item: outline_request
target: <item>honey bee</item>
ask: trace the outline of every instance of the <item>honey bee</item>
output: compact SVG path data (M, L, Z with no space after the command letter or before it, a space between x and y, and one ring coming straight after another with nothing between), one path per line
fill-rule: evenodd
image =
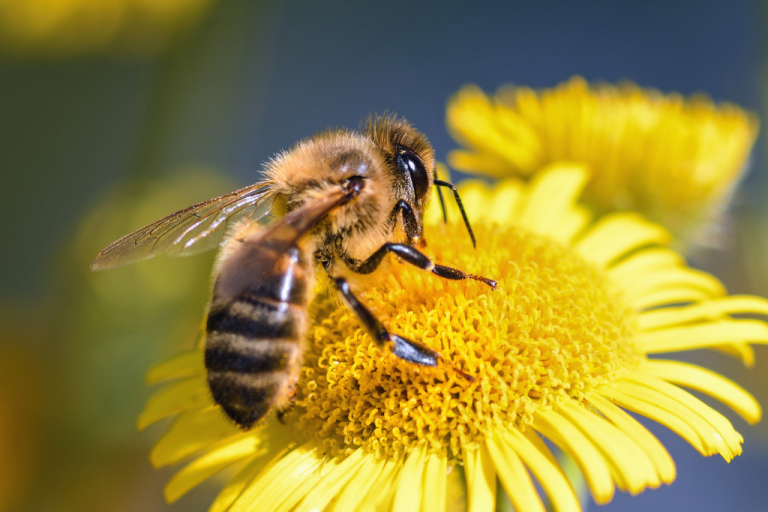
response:
M123 237L105 248L90 265L94 271L117 267L163 253L174 256L188 255L221 246L213 274L212 297L208 306L204 355L208 383L214 400L236 424L247 430L274 408L280 413L290 407L302 360L304 341L308 326L308 305L313 296L315 272L327 272L333 287L379 346L389 346L395 356L416 365L437 366L441 353L390 332L355 296L347 279L373 273L388 254L442 278L453 280L476 279L494 288L497 282L433 262L417 248L423 246L423 216L433 185L452 189L474 246L475 239L455 186L437 179L433 151L426 138L403 119L386 115L369 117L359 132L335 128L298 142L291 150L279 154L266 165L264 181L181 210Z

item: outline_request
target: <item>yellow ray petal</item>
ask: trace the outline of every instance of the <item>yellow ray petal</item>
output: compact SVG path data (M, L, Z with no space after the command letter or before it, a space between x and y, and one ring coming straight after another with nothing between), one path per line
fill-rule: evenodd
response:
M210 450L183 468L170 479L164 490L165 499L171 504L191 489L221 470L234 463L257 454L262 455L267 452L259 453L260 441L258 434L252 434L230 440Z
M190 377L183 380L160 392L149 400L137 421L139 431L159 420L187 409L204 407L212 404L205 375Z
M624 408L653 420L667 427L682 437L698 451L703 455L708 456L716 453L702 438L690 424L678 415L659 406L641 399L610 386L602 386L595 391Z
M523 195L523 184L518 180L512 179L508 179L500 182L495 188L487 215L487 219L489 223L496 223L506 225L516 221L521 204Z
M612 280L620 284L625 288L631 288L634 283L641 282L645 277L649 271L661 269L677 268L684 264L683 258L676 252L670 249L659 247L653 247L639 251L614 265L609 269L608 273Z
M513 449L497 436L486 439L486 446L497 472L499 478L510 499L516 510L525 511L545 511L543 504L523 463Z
M686 287L700 289L709 297L715 297L725 294L725 289L721 282L709 274L692 269L684 268L678 268L651 272L646 272L642 282L633 283L629 288L623 288L625 300L634 303L641 300L646 296L665 290Z
M160 439L154 446L150 455L150 461L155 468L175 463L192 454L204 448L227 438L244 435L244 433L228 420L225 420L223 412L217 407L209 407L201 410L195 409L184 412L177 416Z
M426 446L422 446L410 453L404 464L397 481L394 497L393 510L405 512L417 512L420 510L424 488L424 472L426 460Z
M729 420L697 398L679 387L657 378L635 370L629 372L623 379L636 383L673 399L697 414L715 429L730 450L729 454L723 456L728 460L728 456L732 457L741 453L742 436L735 430Z
M554 240L564 245L570 245L573 239L584 230L592 218L592 213L587 209L580 205L574 205L571 210L563 218L561 223L557 226L552 225L548 236Z
M265 444L263 451L250 459L243 468L240 469L220 492L212 504L208 512L228 512L231 506L239 497L245 488L266 469L275 465L292 446L274 442L270 442Z
M754 320L720 320L718 321L652 331L638 334L638 339L647 353L661 353L705 348L733 342L768 343L768 325L762 322Z
M686 363L674 361L651 360L643 364L642 371L660 379L705 393L729 406L752 425L761 419L761 407L751 394L730 380L710 370Z
M447 465L447 457L441 454L430 454L427 459L424 477L424 492L422 498L422 503L421 510L426 511L445 512L446 508Z
M509 163L501 159L488 154L480 154L462 150L451 150L448 154L447 161L452 168L464 171L471 171L493 177L502 178L508 176L510 167Z
M153 384L165 380L180 378L204 373L205 369L202 354L200 350L195 349L188 351L182 352L165 361L155 365L147 372L146 379L147 384Z
M380 481L383 471L392 464L387 461L375 461L371 458L366 457L365 461L343 489L341 493L333 504L331 510L334 512L345 512L351 510L357 510L360 504L377 481Z
M601 452L611 465L617 481L621 483L623 488L633 494L637 494L647 487L657 487L661 482L653 464L642 449L628 436L601 417L574 403L568 402L560 407L558 411L569 419Z
M370 504L369 510L375 508L376 512L389 512L392 508L392 504L394 500L395 489L402 465L401 461L396 461L389 460L385 464L376 482L372 485L367 494L363 498L362 503Z
M464 466L467 484L468 512L490 512L496 509L496 493L497 489L495 468L485 445L481 444L477 449L464 448Z
M613 213L603 217L594 224L592 228L574 247L585 259L601 266L609 266L615 260L631 251L647 245L658 245L668 243L671 237L668 232L659 226L646 221L639 215L632 213Z
M644 312L640 316L638 322L640 329L645 331L682 324L705 320L712 320L725 315L741 313L747 313L768 315L768 300L759 297L745 296L729 296L701 302L697 304L681 307L668 308Z
M706 292L698 288L687 286L679 286L681 287L669 288L652 293L646 295L633 301L629 302L632 307L637 310L642 310L666 305L700 301L711 298Z
M598 394L594 393L588 397L589 402L601 413L618 428L624 432L644 450L652 462L662 483L670 483L675 480L676 472L674 461L661 443L647 429L631 416L615 405Z
M567 420L553 411L539 411L535 417L533 428L549 439L564 451L570 455L584 474L592 495L596 502L600 504L608 503L612 499L614 491L614 484L608 464L593 444L573 425Z
M580 512L581 508L577 497L560 467L549 458L550 454L548 449L545 454L539 450L527 437L516 429L504 430L498 429L493 435L497 435L517 453L524 463L537 479L542 488L546 491L555 512Z
M571 206L577 199L584 187L589 177L587 169L582 165L563 163L555 163L544 169L534 177L525 206L521 213L519 221L520 225L537 234L548 235L551 231L556 231L570 212Z
M312 479L318 471L322 471L324 459L323 451L319 442L312 440L288 453L272 466L268 468L256 479L249 484L231 507L229 512L254 512L268 510L272 511L279 510L286 500L294 501L291 507L304 496L297 488L301 488L305 494L308 490L304 484ZM290 485L285 484L290 481Z
M362 449L356 450L342 462L330 473L313 488L302 500L296 508L296 512L320 512L339 494L344 487L355 475L362 465L367 461Z
M485 182L478 180L463 180L459 188L459 193L466 213L471 223L478 223L485 219L487 212L487 206L492 200L491 190ZM446 198L446 208L450 219L456 220L460 220L460 212L450 192Z
M747 343L728 343L728 344L712 346L713 347L706 347L741 360L744 365L748 368L754 367L755 358L754 349Z
M628 379L622 379L616 383L616 389L640 400L653 404L677 417L691 427L702 442L707 455L718 453L722 455L726 460L730 460L735 454L735 449L729 439L725 439L718 429L688 405L654 388L646 386ZM740 446L737 441L736 446L740 452Z

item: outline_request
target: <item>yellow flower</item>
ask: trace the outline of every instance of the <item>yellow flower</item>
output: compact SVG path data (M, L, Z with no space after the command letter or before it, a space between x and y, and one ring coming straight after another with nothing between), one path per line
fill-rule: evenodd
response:
M213 0L0 0L0 41L6 52L59 56L115 50L136 54L153 54L164 48L176 33L194 23L208 7Z
M552 89L537 91L522 87L504 87L491 99L475 86L466 86L450 100L447 110L447 123L452 135L468 149L451 151L448 160L455 169L494 177L531 176L550 163L565 161L586 165L592 175L583 199L600 213L618 210L634 210L663 225L685 241L695 236L704 223L718 214L731 194L743 170L758 131L758 122L755 116L731 104L714 105L707 97L697 96L686 99L676 94L664 95L654 90L644 90L630 83L619 86L602 85L591 87L579 76Z
M181 379L151 399L139 420L140 429L170 415L177 415L150 455L155 467L188 461L165 487L170 502L226 467L238 468L211 507L212 512L357 510L365 507L399 511L445 510L450 471L465 472L469 511L494 511L498 477L518 512L545 510L530 475L538 481L556 511L579 511L578 499L543 437L551 441L576 461L596 502L610 502L615 487L633 493L674 480L676 467L662 444L625 410L651 418L678 433L704 455L719 454L728 461L741 452L742 439L726 418L681 388L695 389L722 401L752 423L760 419L761 408L746 391L714 372L690 364L648 357L702 347L736 355L751 364L753 356L749 343L768 343L768 325L760 321L731 318L736 313L768 314L768 301L754 297L728 297L720 283L710 275L688 268L678 254L666 247L669 232L636 214L614 213L595 220L577 200L588 176L579 166L558 165L539 173L530 184L508 179L492 189L479 182L465 182L460 190L478 237L478 249L474 251L461 223L442 225L437 207L429 209L425 234L433 259L500 280L495 292L475 281L445 281L395 260L383 280L361 293L363 300L391 330L439 350L451 363L428 368L411 365L376 347L351 313L322 291L311 307L313 317L294 409L283 426L274 419L251 431L239 431L210 400L200 349L184 353L150 370L149 382ZM474 376L474 382L461 376L455 368Z

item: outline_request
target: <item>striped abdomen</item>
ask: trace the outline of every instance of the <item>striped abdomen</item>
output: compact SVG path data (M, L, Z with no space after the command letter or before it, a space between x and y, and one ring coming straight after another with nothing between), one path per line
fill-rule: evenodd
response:
M273 269L254 282L246 284L234 298L226 300L217 295L215 286L207 320L207 334L205 348L205 362L208 373L208 381L214 399L237 424L248 429L274 407L281 408L288 404L300 369L304 335L306 331L308 269L299 249L295 247L278 258Z

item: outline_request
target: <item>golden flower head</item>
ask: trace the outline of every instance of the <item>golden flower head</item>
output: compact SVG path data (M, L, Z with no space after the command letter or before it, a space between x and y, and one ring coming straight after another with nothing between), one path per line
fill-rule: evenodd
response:
M452 135L468 149L451 151L448 161L455 169L498 178L514 176L530 177L551 162L573 162L585 165L592 175L582 199L600 213L621 210L639 211L652 221L659 222L685 241L695 237L702 226L720 212L741 175L758 131L758 122L755 116L731 104L714 105L710 99L700 95L686 99L676 94L666 95L631 84L590 86L578 76L552 89L536 91L523 87L504 87L492 98L474 86L466 86L450 100L447 110L447 123Z
M589 177L581 166L557 165L539 173L529 185L509 179L492 188L480 182L465 182L460 190L480 243L475 252L461 224L442 224L436 206L427 213L425 233L433 259L500 279L495 292L475 281L444 281L396 260L382 279L360 293L362 300L391 330L439 350L449 362L430 368L411 365L378 348L351 313L321 290L311 308L314 323L308 336L295 408L283 424L271 419L250 432L238 430L212 401L207 389L201 349L186 352L152 369L149 381L179 380L149 401L138 422L141 428L168 416L177 415L151 453L156 467L188 461L165 487L170 502L215 473L235 464L238 469L210 508L214 512L345 510L375 507L385 510L445 510L451 469L465 474L469 511L494 511L498 477L518 512L545 510L530 475L538 481L556 511L579 511L578 499L543 437L555 444L578 465L596 502L610 502L615 487L633 493L674 480L676 467L666 450L627 410L649 417L678 433L704 455L721 454L727 461L740 453L742 439L726 418L681 388L689 388L711 395L754 423L761 415L759 404L741 387L702 367L648 357L702 347L737 355L750 364L753 356L749 343L768 343L768 324L729 316L735 313L768 313L768 301L754 297L728 297L715 277L688 268L678 254L667 248L669 232L636 214L614 213L595 220L577 200ZM457 369L473 376L475 381L462 377Z
M213 0L60 0L53 2L49 0L0 0L0 44L6 53L63 56L114 51L140 55L153 54L164 49L178 32L195 23Z

